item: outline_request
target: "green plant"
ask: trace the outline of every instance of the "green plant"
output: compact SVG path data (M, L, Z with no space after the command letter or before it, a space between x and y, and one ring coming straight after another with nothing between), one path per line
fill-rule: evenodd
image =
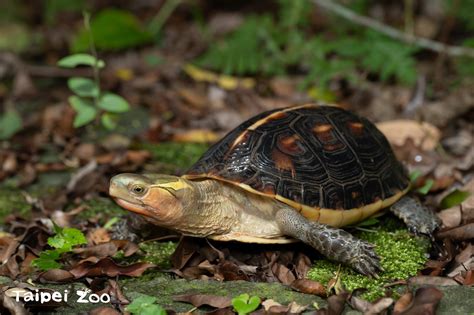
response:
M378 33L351 27L341 27L337 36L329 38L318 35L310 35L307 30L309 23L309 14L312 4L308 1L279 0L280 10L277 19L267 13L257 16L249 16L240 27L223 40L212 43L206 53L196 60L197 64L228 74L240 75L249 74L280 75L284 74L290 69L298 69L308 74L301 87L307 87L315 84L322 87L326 87L331 79L343 77L356 82L356 74L359 69L376 74L384 81L393 78L402 83L412 84L416 81L415 60L413 56L417 49L412 46L396 41Z
M21 117L16 111L11 109L7 109L1 116L0 114L0 140L3 140L8 139L21 129L22 125L22 121Z
M440 204L442 209L450 208L456 206L460 204L470 196L470 192L469 192L456 189L450 193L443 198Z
M47 270L61 267L61 265L58 261L63 253L66 253L71 251L73 247L79 245L88 243L84 235L80 230L73 228L62 228L54 224L54 230L56 234L53 236L48 238L48 245L55 249L42 251L38 257L32 261L32 265L42 270Z
M134 15L127 11L115 9L106 9L99 12L91 21L89 25L85 24L83 29L79 31L72 43L71 48L72 52L84 52L88 50L90 46L90 36L94 38L97 49L101 51L114 51L134 47L151 42L152 38L151 34L145 30L138 19Z
M119 95L109 92L101 91L99 71L105 66L105 62L97 58L92 31L90 29L90 18L88 14L84 14L84 21L85 29L89 31L90 49L93 54L75 54L65 57L58 61L58 66L68 68L73 68L79 66L88 66L93 69L94 75L93 79L81 77L72 77L68 79L68 88L77 95L69 96L69 102L76 112L74 123L74 127L81 127L95 120L100 115L102 125L108 129L115 129L118 114L129 111L129 105L127 101Z
M247 294L242 294L232 299L232 301L231 301L235 311L240 315L244 315L250 313L258 308L261 302L260 298L257 296L253 296L251 297Z
M145 295L141 295L135 299L126 307L126 311L127 311L135 315L166 315L167 313L165 309L161 305L155 304L156 300L156 297Z

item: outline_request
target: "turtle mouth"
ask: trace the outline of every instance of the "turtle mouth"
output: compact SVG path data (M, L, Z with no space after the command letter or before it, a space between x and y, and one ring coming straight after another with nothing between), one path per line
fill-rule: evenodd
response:
M116 198L113 198L116 203L123 208L136 213L144 216L151 217L151 214L146 209L144 205L142 203L142 205L130 202L126 200L118 198L114 197Z

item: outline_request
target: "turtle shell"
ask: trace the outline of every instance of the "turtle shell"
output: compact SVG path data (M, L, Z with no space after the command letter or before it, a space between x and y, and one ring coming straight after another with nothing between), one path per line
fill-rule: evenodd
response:
M408 190L409 180L406 170L396 158L386 138L370 121L338 107L313 104L268 111L260 114L244 122L211 147L191 168L184 177L190 179L211 178L235 184L251 192L275 198L295 208L308 218L335 226L341 226L360 221L396 201Z

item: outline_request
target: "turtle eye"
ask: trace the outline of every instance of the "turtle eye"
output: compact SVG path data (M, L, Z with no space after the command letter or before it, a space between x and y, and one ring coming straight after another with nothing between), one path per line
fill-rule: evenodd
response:
M137 195L141 195L144 194L145 190L146 190L144 186L139 184L136 184L132 186L131 189L132 192Z

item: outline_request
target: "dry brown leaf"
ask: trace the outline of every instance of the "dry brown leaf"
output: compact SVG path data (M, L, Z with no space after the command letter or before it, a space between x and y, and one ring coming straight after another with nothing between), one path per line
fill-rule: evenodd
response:
M413 298L413 294L411 292L407 292L401 296L397 301L394 306L393 315L398 315L400 314L408 308L411 303Z
M186 143L190 142L197 143L212 143L216 141L220 138L216 133L210 130L204 129L191 129L193 130L189 130L174 134L172 138L173 141L182 142L186 142Z
M274 306L281 306L283 305L277 302L272 299L267 299L261 303L264 308L265 311L269 311L270 308Z
M50 269L52 270L45 271L38 275L38 280L42 283L63 283L70 282L75 279L74 275L70 272L62 269Z
M420 315L418 314L434 315L436 311L436 308L443 296L443 293L438 289L434 287L422 287L417 290L411 304L403 311L398 314L403 315Z
M76 279L78 279L86 276L88 277L103 276L114 277L118 275L124 275L133 277L137 277L143 274L143 272L150 268L155 267L155 265L150 263L144 263L142 262L124 266L116 264L112 259L108 258L104 258L95 263L87 262L83 262L77 265L69 271L73 274Z
M403 119L399 120L392 120L378 123L377 126L381 132L385 135L391 144L395 146L402 146L406 144L407 139L412 139L416 147L420 148L425 151L431 151L439 144L441 133L437 127L426 122L419 123L419 122L412 120L406 120Z
M374 315L383 313L385 311L393 304L394 300L391 298L381 298L371 305L364 313L364 315Z
M307 279L297 279L291 283L290 287L300 292L308 294L312 294L324 297L326 296L326 288L320 283L319 282Z
M440 211L442 212L437 213L437 216L441 219L442 223L443 226L447 228L451 228L459 226L461 223L462 218L462 214L460 206L458 206L460 205Z
M469 223L464 225L453 228L446 230L441 231L436 234L436 237L441 239L446 238L453 240L461 241L465 240L474 239L474 223Z
M411 285L430 285L445 286L449 286L453 285L456 286L460 284L451 279L446 277L430 276L416 276L409 279L408 282Z
M5 264L14 253L19 245L19 242L13 238L9 236L5 236L0 238L0 264Z

